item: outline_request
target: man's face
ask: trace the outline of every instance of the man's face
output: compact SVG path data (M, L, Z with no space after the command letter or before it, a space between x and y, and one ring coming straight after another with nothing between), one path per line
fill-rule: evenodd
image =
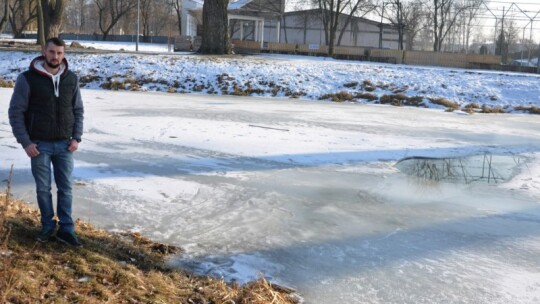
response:
M53 43L49 43L45 48L43 52L43 56L45 57L46 63L49 67L55 69L59 67L62 62L64 58L64 47L62 46L57 46Z

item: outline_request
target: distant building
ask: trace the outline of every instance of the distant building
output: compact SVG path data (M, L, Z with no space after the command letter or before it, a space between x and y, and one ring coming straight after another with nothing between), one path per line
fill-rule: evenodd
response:
M343 46L352 46L372 48L378 48L380 44L381 32L381 24L383 29L382 34L382 48L393 49L398 49L398 33L397 28L389 24L382 23L364 18L353 16L344 31L340 43L338 40L341 33L341 28L338 29L335 44ZM320 9L310 9L312 10L294 11L285 13L282 26L281 42L303 44L326 44L325 32ZM339 17L339 24L345 24L349 15L341 14ZM406 37L404 37L404 49L405 45Z
M530 62L528 59L520 59L514 60L510 63L513 65L520 66L533 67L537 67L538 65L538 58L531 58Z
M229 25L232 39L249 40L261 42L261 47L264 42L274 42L279 40L280 24L280 20L285 8L285 0L238 0L229 3L228 10ZM182 36L189 36L193 37L202 35L202 12L204 1L200 0L183 0L182 5L183 9L182 14Z
M258 41L262 45L266 42L275 42L297 44L326 44L324 28L320 9L285 12L285 0L239 0L230 3L228 7L229 23L232 39ZM389 24L382 23L364 18L353 16L343 33L339 46L353 46L373 48L378 48L381 40L381 24L382 26L382 48L393 49L398 49L398 33L397 28ZM182 36L202 36L202 14L203 0L183 0ZM348 15L340 14L340 24L345 24ZM340 30L339 28L335 42L337 46ZM404 47L407 40L404 36Z

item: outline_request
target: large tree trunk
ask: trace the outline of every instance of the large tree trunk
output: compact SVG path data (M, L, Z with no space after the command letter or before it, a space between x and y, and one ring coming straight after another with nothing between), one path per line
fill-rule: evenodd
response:
M229 0L205 0L203 7L203 30L202 43L198 53L207 54L231 54L231 46L228 28L228 20L227 9Z
M41 0L41 7L43 11L44 31L44 36L46 40L53 37L58 37L60 33L62 25L64 10L65 10L66 2L65 0Z

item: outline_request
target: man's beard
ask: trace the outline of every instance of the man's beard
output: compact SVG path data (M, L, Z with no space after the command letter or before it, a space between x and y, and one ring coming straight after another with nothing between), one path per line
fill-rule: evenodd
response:
M58 64L54 64L52 63L47 60L45 60L46 64L51 68L55 69L59 67L61 63L59 62Z

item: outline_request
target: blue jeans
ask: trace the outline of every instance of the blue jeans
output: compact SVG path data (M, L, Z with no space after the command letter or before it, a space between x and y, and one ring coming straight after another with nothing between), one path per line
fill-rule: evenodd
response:
M59 140L57 141L35 141L38 147L40 153L38 156L31 158L31 167L36 185L37 199L40 210L42 227L44 229L55 228L56 223L53 219L54 213L51 191L51 163L57 188L57 214L59 219L60 229L66 231L74 231L74 225L71 215L72 211L72 184L73 156L72 152L68 151L68 147L70 140Z

